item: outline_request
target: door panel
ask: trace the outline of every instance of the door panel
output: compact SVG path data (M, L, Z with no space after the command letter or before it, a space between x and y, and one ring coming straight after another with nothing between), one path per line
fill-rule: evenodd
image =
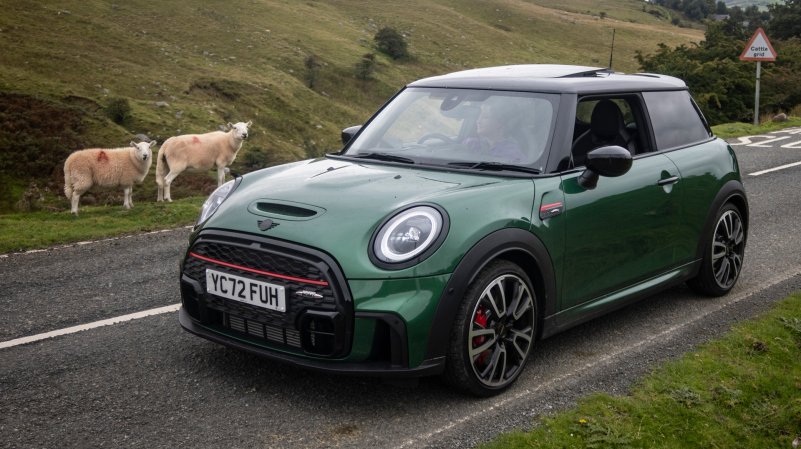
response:
M565 195L565 224L567 222L562 296L559 310L567 309L663 272L675 264L680 218L680 204L683 187L678 170L671 160L661 154L653 154L635 159L629 172L618 178L601 177L595 190L586 190L578 184L578 173L563 176L562 185Z

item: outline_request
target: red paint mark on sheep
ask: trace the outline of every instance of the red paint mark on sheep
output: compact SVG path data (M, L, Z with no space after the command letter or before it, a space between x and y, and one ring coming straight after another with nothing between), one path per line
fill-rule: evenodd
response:
M201 143L199 138L197 136L193 136L192 139L192 143L199 144Z
M108 160L108 156L105 151L102 151L102 150L98 152L97 161L100 162L107 162Z

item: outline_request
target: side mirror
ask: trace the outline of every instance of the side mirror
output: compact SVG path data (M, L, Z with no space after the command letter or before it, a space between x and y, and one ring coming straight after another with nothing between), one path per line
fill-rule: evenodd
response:
M362 127L362 125L357 125L346 128L341 131L341 138L343 145L347 145L360 130Z
M598 148L587 153L585 162L586 166L586 170L580 175L578 181L581 186L587 189L593 189L596 187L599 175L609 177L618 177L628 172L632 164L632 157L630 152L625 148L618 146L607 146Z

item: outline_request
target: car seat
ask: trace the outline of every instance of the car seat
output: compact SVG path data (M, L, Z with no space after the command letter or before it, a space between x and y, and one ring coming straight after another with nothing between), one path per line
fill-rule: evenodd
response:
M571 155L573 167L585 165L586 156L591 150L604 146L616 145L630 150L629 146L631 137L627 130L621 113L617 105L612 100L604 99L596 104L591 115L590 128L575 139L572 148Z

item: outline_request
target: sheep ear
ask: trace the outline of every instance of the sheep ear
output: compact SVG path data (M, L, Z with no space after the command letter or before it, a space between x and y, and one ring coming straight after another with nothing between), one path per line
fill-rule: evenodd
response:
M247 124L248 128L249 127L252 125L252 121L248 121Z
M149 144L150 148L154 147L157 143L156 139L149 142Z
M135 148L137 147L135 142L133 141L131 141L130 144L130 146Z
M233 126L229 121L227 124L227 129L231 129Z

